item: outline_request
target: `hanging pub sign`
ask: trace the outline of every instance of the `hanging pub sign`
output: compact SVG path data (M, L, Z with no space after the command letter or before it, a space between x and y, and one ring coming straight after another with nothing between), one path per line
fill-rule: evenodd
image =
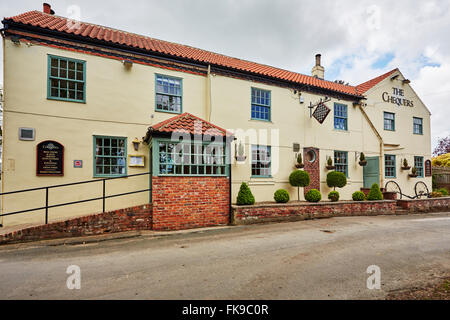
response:
M397 88L393 87L392 90L392 95L387 92L383 92L382 97L383 101L385 102L389 102L396 105L401 106L414 107L413 101L411 100L405 99L404 94L404 90L402 89Z
M64 172L64 149L63 145L55 141L43 141L37 145L37 176L63 176Z

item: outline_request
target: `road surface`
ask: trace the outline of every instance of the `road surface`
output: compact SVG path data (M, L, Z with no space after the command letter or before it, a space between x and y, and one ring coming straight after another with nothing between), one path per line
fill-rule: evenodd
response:
M220 228L192 233L172 235L158 238L142 237L76 245L46 246L31 244L0 247L0 299L383 299L389 291L413 285L419 285L450 271L450 213L422 215L362 217L347 217L294 222ZM381 289L367 289L367 268L372 265L379 266L381 273ZM69 265L80 266L80 289L68 289L66 282L69 276L66 272Z

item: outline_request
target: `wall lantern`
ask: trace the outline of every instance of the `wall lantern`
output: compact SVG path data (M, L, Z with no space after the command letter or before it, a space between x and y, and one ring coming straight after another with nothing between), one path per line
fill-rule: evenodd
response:
M136 137L132 142L133 146L135 151L138 151L140 143L139 139Z

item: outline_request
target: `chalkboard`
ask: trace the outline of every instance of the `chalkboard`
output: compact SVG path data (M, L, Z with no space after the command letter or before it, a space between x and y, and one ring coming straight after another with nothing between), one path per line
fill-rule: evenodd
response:
M37 176L63 176L64 172L64 149L63 145L55 141L43 141L37 145Z

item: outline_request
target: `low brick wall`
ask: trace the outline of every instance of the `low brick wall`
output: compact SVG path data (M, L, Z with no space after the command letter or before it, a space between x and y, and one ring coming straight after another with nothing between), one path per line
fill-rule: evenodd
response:
M278 204L274 203L260 204L249 206L233 206L233 224L247 224L274 221L290 221L332 217L349 216L374 215L392 215L396 213L397 206L395 200L385 200L381 201L365 201L361 202L349 201L310 203L298 203Z
M153 226L153 230L175 230L222 225L229 224L229 178L225 177L195 176L174 177L164 176L152 177Z
M0 244L51 239L74 237L85 236L136 230L147 230L151 229L152 221L152 207L148 204L97 214L76 218L64 221L51 223L46 225L41 225L24 229L3 235L0 235Z
M412 212L441 212L450 211L450 197L438 197L440 198L420 199L408 200L402 199L397 201L398 206L405 210Z

